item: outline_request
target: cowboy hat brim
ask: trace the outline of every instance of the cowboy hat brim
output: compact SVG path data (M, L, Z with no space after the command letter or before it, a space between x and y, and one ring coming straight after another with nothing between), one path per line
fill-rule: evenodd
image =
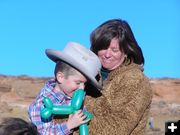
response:
M46 51L45 52L48 57L49 58L56 63L58 61L62 61L70 65L79 71L89 79L87 80L91 80L90 81L97 89L101 89L102 88L100 84L97 81L93 75L89 73L86 69L78 60L79 59L74 59L72 55L71 57L70 55L65 53L61 51L57 51L52 49L46 49Z

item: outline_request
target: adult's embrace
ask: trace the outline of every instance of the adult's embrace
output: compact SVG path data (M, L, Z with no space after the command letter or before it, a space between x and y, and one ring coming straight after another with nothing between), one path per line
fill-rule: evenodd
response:
M105 22L96 28L91 34L91 50L99 57L103 67L101 70L101 73L103 81L103 88L100 92L100 96L93 96L95 95L92 91L87 89L87 95L85 101L85 105L89 111L93 114L93 118L89 125L89 134L92 135L144 135L146 129L149 111L152 100L152 90L148 78L144 75L143 71L144 61L144 57L141 49L137 42L131 29L129 25L125 20L117 19L113 19Z

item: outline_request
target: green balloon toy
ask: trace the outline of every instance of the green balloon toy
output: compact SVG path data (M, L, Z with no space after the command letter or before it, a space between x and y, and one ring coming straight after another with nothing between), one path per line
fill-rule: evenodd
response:
M52 101L48 97L44 97L43 101L45 108L42 109L40 113L41 117L45 119L47 119L53 115L51 114L56 115L63 115L72 114L79 110L82 106L84 100L85 94L84 90L82 89L77 89L73 94L71 104L70 106L59 106L53 105ZM86 124L82 124L79 129L80 131L80 135L88 135L88 125ZM92 119L92 114L89 112L84 112L84 114L88 114L87 115L86 119Z

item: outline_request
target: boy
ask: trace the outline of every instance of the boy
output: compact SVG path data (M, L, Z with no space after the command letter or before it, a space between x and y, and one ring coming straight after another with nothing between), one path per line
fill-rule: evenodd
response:
M70 105L72 97L73 92L77 89L84 89L86 81L88 81L97 88L99 89L102 87L98 83L95 78L101 68L101 64L97 56L92 52L88 49L79 44L74 42L69 42L66 46L63 51L58 51L50 49L46 49L46 54L50 59L56 63L54 72L55 78L48 81L38 95L36 99L29 107L28 113L31 120L37 127L40 134L43 135L47 135L51 134L53 135L58 134L63 135L67 135L72 133L74 128L78 127L82 124L89 122L89 120L84 120L88 115L83 115L83 111L79 110L74 114L69 115L68 119L56 119L56 116L52 116L51 118L47 119L42 119L40 115L40 111L42 110L44 106L42 101L44 97L49 97L55 105L63 105L65 106Z

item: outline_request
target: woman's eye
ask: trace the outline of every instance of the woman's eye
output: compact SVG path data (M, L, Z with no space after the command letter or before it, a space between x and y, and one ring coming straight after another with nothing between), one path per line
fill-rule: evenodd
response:
M118 49L112 49L113 52L118 52L120 50Z

